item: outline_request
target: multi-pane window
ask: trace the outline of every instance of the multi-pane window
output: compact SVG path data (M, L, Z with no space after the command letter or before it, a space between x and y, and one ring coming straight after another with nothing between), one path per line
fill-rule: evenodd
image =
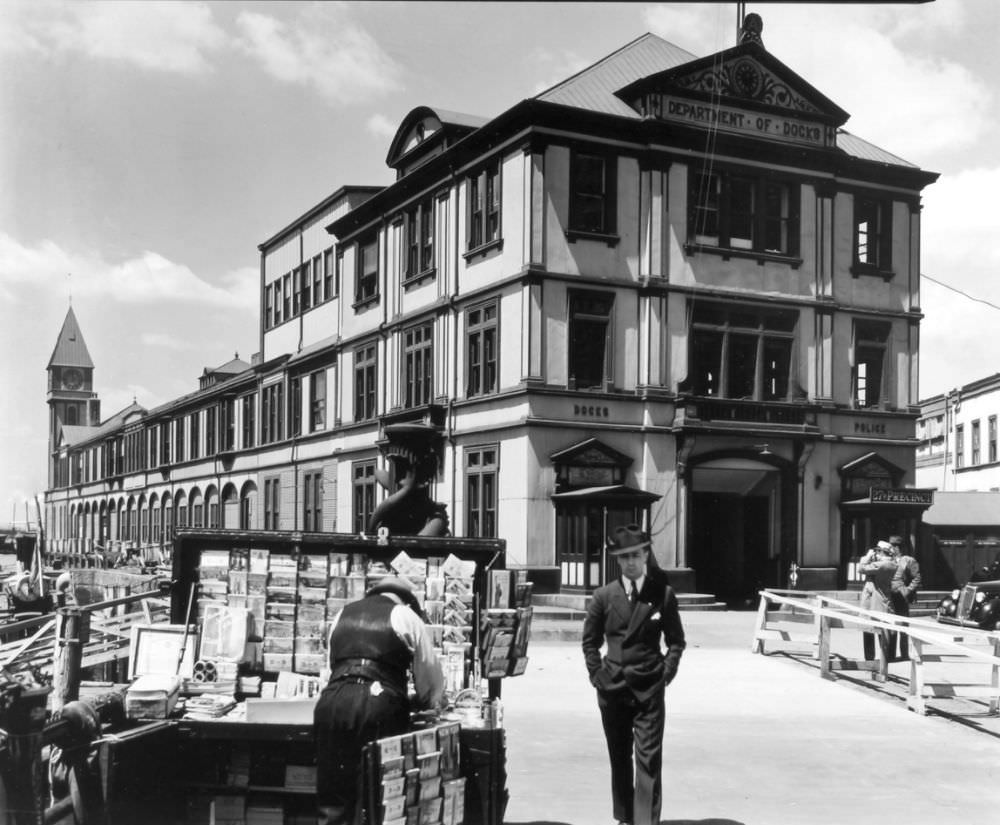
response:
M988 462L994 463L998 460L997 447L997 415L991 415L988 420Z
M856 321L854 333L854 346L853 393L855 406L859 408L872 408L882 406L887 394L886 390L887 378L886 372L888 344L890 327L888 323L863 321Z
M315 432L324 429L326 424L327 389L326 370L320 370L310 374L310 432Z
M466 312L467 370L466 395L471 397L496 392L498 387L497 364L498 336L498 315L496 301L472 308Z
M301 267L297 267L291 272L292 282L292 306L291 310L292 316L298 315L300 311L302 292L302 272Z
M578 151L572 151L570 163L570 195L568 228L572 231L601 234L614 234L616 230L616 200L615 196L616 180L616 158Z
M690 219L689 235L695 244L781 255L793 255L798 253L798 189L790 183L757 175L714 171L693 175L689 189Z
M176 524L176 528L183 528L189 526L188 519L188 507L184 499L179 499L177 507Z
M335 260L333 248L329 248L323 253L324 279L324 291L325 299L329 300L337 295L339 288L339 277L342 259L342 255L338 254Z
M855 251L854 262L858 267L886 271L891 270L891 201L856 194L854 201L854 229Z
M195 412L190 417L190 426L189 454L191 459L196 459L200 458L200 412Z
M979 465L981 461L980 443L981 427L980 420L977 419L971 423L971 466Z
M264 298L264 321L265 329L269 329L274 326L273 312L274 310L274 284L269 284L265 287Z
M277 382L263 388L261 397L262 411L262 443L272 443L282 438L284 403L284 388L283 383Z
M359 534L365 532L370 518L374 511L376 488L375 472L376 466L374 461L365 461L352 464L353 506L353 531Z
M500 239L500 199L501 185L498 161L469 180L469 211L467 249L472 250Z
M433 199L428 199L407 211L405 221L406 255L405 278L414 278L432 269L434 264L434 220Z
M428 323L406 329L403 334L404 396L404 407L409 408L428 404L432 401L433 383L433 325Z
M955 464L958 469L964 467L964 425L958 423L955 427Z
M264 516L263 530L276 530L280 529L280 478L269 478L264 480L263 510Z
M208 522L206 526L212 529L217 529L221 526L220 519L220 508L218 494L211 497L208 501Z
M289 379L289 403L288 416L289 436L294 437L302 434L302 380L301 376L294 376Z
M253 448L256 444L256 394L250 394L241 397L242 429L242 448Z
M378 243L376 236L367 242L359 244L357 250L357 263L355 303L363 303L378 297Z
M279 325L282 321L283 292L282 287L283 282L281 278L277 278L272 285L273 299L273 326Z
M308 311L312 305L312 268L311 261L306 261L301 267L299 271L301 286L301 290L300 307L302 312Z
M769 401L786 400L789 396L792 355L797 314L792 311L758 311L743 308L733 309L713 304L699 304L692 309L689 345L689 373L686 387L693 395Z
M212 406L206 409L205 442L206 455L209 456L215 455L217 451L217 406Z
M354 374L355 382L354 405L354 421L370 420L377 415L377 352L375 343L371 343L356 349L354 356Z
M221 407L222 422L221 423L221 449L224 451L231 451L235 449L236 420L236 408L234 399L228 399L222 402Z
M322 498L323 492L322 471L304 473L303 478L303 530L309 532L318 532L322 530Z
M610 381L609 350L611 317L614 301L613 294L581 290L572 290L569 295L568 338L568 372L570 388L588 390L604 390Z
M312 281L313 305L318 305L324 300L323 287L323 275L322 264L323 258L319 255L315 255L312 261Z
M185 449L185 418L179 417L171 424L176 428L175 435L175 451L177 463L185 460L186 456Z
M151 540L153 544L159 545L161 541L161 511L159 506L154 506L152 510L152 527Z
M486 447L467 448L465 452L466 500L466 536L471 537L493 538L497 536L498 447L493 445Z
M282 279L282 289L283 293L282 302L282 320L287 320L291 318L293 314L292 303L292 273L286 273Z

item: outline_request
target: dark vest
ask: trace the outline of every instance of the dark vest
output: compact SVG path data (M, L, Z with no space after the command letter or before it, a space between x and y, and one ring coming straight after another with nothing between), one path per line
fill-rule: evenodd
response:
M405 695L407 670L412 660L412 654L392 628L390 616L397 603L385 596L377 595L346 604L330 639L331 675L330 683L345 679L356 679L362 681L379 681Z

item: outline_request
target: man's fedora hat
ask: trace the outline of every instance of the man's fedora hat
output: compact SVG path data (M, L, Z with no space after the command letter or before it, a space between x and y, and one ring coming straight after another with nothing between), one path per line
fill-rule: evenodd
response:
M649 549L652 543L647 535L636 523L616 528L613 532L613 536L608 537L608 552L612 555L617 555L639 549Z
M423 616L423 612L410 581L395 575L386 575L369 588L366 595L370 596L382 594L392 594L396 596L419 615Z

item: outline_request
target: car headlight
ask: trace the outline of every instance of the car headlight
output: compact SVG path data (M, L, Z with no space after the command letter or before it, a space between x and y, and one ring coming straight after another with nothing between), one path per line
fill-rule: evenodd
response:
M975 595L974 599L977 604L980 604L985 601L986 595L983 591L978 591Z
M958 589L954 589L951 593L950 595L952 599L958 599L960 595L960 590Z

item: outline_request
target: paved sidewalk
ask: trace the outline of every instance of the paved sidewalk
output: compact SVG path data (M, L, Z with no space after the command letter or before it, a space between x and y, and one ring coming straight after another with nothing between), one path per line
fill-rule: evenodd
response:
M689 643L677 678L667 692L667 725L665 741L663 822L669 825L835 825L870 822L885 825L947 825L960 822L994 822L1000 809L1000 725L991 721L978 730L939 715L921 716L906 709L896 690L874 690L863 682L865 675L823 681L815 665L779 654L762 656L749 653L755 614L748 612L682 614ZM578 642L532 642L527 675L505 681L503 689L507 734L509 803L505 823L564 823L568 825L612 825L609 769L594 693L588 682Z

